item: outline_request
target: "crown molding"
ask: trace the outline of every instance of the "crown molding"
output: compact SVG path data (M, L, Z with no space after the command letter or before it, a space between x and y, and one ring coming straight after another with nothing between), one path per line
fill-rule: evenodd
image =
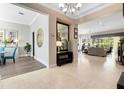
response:
M79 24L87 22L98 18L103 17L109 16L117 12L122 11L123 7L122 9L122 4L118 4L120 3L112 5L100 10L90 14L82 17L78 19L77 18L77 23L79 23Z

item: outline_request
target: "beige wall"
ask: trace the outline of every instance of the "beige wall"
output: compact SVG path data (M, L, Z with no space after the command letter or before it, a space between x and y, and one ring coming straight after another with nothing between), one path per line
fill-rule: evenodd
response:
M74 39L74 28L78 26L76 25L71 25L70 28L70 35L71 45L72 51L73 49L74 62L77 62L78 60L78 39Z
M44 13L49 15L49 66L52 67L56 65L56 21L60 21L66 23L70 25L70 40L72 45L71 48L74 54L74 60L77 60L78 59L77 55L78 57L77 51L78 47L77 49L77 42L78 44L77 40L75 40L73 36L74 28L77 27L75 23L76 22L75 20L64 15L54 11L41 5L42 4L34 3L29 3L31 4L27 3L23 3L25 4L16 4L16 5L30 9L36 11L40 13Z

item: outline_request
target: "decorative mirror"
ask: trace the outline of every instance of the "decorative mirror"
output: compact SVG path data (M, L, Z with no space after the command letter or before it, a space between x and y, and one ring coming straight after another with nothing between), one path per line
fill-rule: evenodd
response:
M68 49L68 43L69 43L69 25L68 24L62 23L61 22L57 22L57 43L59 41L59 44L60 44L59 46L58 46L58 44L57 44L57 47L59 47L59 51L68 51L69 49ZM61 44L60 43L61 43ZM61 45L61 46L60 46ZM58 50L57 51L58 51Z
M36 37L37 45L38 47L42 47L43 43L44 36L42 28L40 28L38 29L36 35L37 33Z

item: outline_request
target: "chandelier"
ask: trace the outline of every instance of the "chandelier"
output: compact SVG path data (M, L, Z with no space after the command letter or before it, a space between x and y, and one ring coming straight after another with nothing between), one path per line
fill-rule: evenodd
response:
M80 3L59 3L59 7L61 11L62 10L66 15L68 13L73 14L77 11L79 11L82 6L82 4Z

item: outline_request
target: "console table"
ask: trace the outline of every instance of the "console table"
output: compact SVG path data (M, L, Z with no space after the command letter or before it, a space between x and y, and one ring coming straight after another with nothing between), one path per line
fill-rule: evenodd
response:
M57 66L60 66L67 63L72 63L73 59L73 55L72 51L61 51L63 52L58 52L57 55Z

